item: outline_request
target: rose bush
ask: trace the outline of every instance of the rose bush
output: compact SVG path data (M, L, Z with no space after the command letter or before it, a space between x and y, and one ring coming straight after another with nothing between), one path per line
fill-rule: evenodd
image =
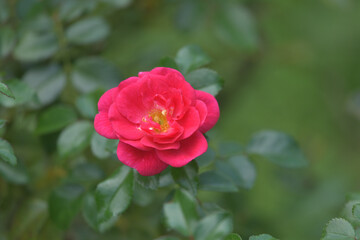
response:
M94 126L96 131L104 137L112 139L119 139L117 150L117 155L120 161L126 165L136 169L141 175L149 176L157 174L166 169L168 165L175 167L182 167L207 150L207 142L203 134L215 125L219 117L219 107L215 98L209 93L195 89L188 83L180 72L171 68L159 67L147 72L140 72L137 77L131 77L123 81L116 87L105 92L98 102L99 113L95 116Z

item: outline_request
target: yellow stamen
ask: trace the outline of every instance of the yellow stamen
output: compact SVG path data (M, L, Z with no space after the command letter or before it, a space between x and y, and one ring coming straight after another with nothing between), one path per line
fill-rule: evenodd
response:
M153 121L159 124L161 129L161 132L166 132L169 127L169 126L166 115L167 113L167 111L165 110L153 109L149 114Z

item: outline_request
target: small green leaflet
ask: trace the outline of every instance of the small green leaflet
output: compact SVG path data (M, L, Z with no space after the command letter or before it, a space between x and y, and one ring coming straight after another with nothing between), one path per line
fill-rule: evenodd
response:
M233 231L233 224L231 215L227 212L221 211L220 212L216 212L209 215L202 219L196 226L195 232L194 235L194 239L199 240L216 240L221 239Z
M291 168L297 168L306 166L308 164L307 159L295 140L290 136L284 133L270 130L266 130L254 134L249 143L247 147L248 153L260 155L273 162L281 166Z
M189 73L191 71L210 63L211 59L210 58L199 46L193 45L189 45L180 49L177 54L175 58L175 61L179 67L182 73L185 74Z
M92 122L86 121L78 121L66 127L61 133L59 137L57 142L57 146L58 152L61 157L67 157L76 154L80 152L89 145L92 134L94 130Z
M196 209L196 204L197 206L196 200L190 193L184 190L177 190L173 201L165 204L164 209L165 220L168 227L180 233L185 236L189 236L193 234L195 224L198 219L198 215Z
M16 165L17 163L17 159L10 144L5 140L4 139L0 139L0 159L6 162L11 164L12 165Z
M126 166L122 166L109 178L99 184L96 189L95 195L98 212L97 217L97 225L108 221L117 216L126 210L130 203L132 198L133 188L133 173L132 169Z
M1 82L0 83L0 93L8 97L15 99L15 97L11 90L8 87L8 86Z
M355 233L354 229L350 223L344 219L340 218L335 218L337 219L334 219L329 222L324 230L321 240L354 240L355 238Z

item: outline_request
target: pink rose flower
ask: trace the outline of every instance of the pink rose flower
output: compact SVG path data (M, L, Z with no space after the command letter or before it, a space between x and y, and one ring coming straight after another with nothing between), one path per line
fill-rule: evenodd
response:
M215 98L210 94L203 91L196 90L188 83L180 72L171 68L159 67L147 72L140 72L138 77L131 77L123 81L116 87L105 92L98 102L98 113L95 118L94 125L97 132L104 137L112 139L119 139L117 151L117 156L122 163L137 170L141 175L148 176L157 174L166 169L168 165L175 167L182 167L206 151L208 144L203 134L212 128L219 118L219 107Z

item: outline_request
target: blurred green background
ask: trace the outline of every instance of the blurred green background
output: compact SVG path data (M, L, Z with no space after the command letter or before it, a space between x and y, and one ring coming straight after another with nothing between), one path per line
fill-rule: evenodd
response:
M211 68L216 70L225 80L224 88L218 97L222 115L214 131L217 138L228 141L246 142L255 131L263 129L281 130L295 136L310 161L308 168L294 170L281 168L261 159L255 161L258 173L254 188L236 193L219 194L202 192L200 198L217 203L234 214L234 229L246 239L253 234L268 233L279 238L292 240L319 239L323 228L329 219L340 215L347 193L360 190L360 117L360 103L355 99L360 89L360 2L356 0L304 0L300 1L278 0L223 0L139 0L129 1L119 0L125 7L107 14L106 18L110 24L110 33L101 53L104 58L115 64L124 78L152 69L165 56L174 56L183 45L197 44L212 58ZM144 218L144 223L138 223L144 227L151 218L152 211L131 208L129 212L139 215L133 219ZM3 61L0 70L17 69L13 64ZM121 229L125 232L133 228L130 216ZM102 12L101 7L94 11ZM80 239L75 235L72 239ZM146 216L140 216L146 211ZM86 239L84 234L81 239Z

